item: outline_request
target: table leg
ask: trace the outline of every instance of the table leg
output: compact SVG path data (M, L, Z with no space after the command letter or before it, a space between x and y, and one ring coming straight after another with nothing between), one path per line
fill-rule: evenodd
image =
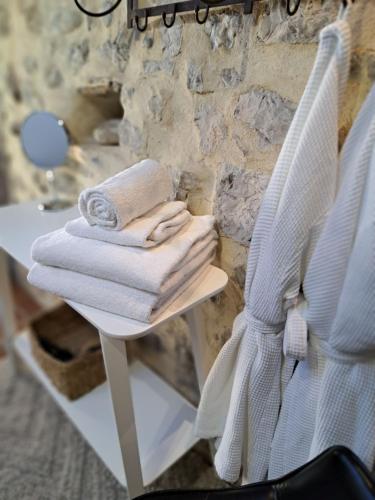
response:
M5 251L0 248L0 319L2 323L4 336L4 343L5 349L11 361L12 369L16 371L16 363L15 352L13 346L13 337L16 331L16 325L14 313L14 308L9 275L8 262L8 257Z
M143 481L140 460L133 404L130 385L128 363L126 349L126 344L125 340L109 338L99 331L100 335L106 372L110 390L113 408L123 463L128 492L130 499L131 499L143 493Z
M186 319L189 327L192 343L192 350L200 389L202 389L210 368L209 346L207 340L204 329L204 323L200 306L196 306L185 313Z

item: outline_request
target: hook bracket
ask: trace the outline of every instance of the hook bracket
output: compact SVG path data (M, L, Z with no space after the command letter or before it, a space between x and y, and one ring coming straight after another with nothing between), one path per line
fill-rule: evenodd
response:
M136 27L140 26L140 20L146 17L150 18L151 17L161 16L166 27L171 27L175 21L177 15L186 12L196 12L196 8L207 10L207 5L217 7L227 7L235 5L244 5L244 14L251 14L254 0L208 0L207 2L203 0L185 0L174 3L156 5L145 8L138 8L138 0L127 0L128 24L129 29L135 24ZM172 16L168 22L167 15ZM141 30L145 27L142 25Z
M165 27L169 28L173 26L175 22L177 14L187 12L194 12L196 20L199 24L204 24L208 17L210 7L227 7L235 5L243 5L245 15L252 14L255 0L184 0L174 3L151 6L146 8L138 8L138 0L127 0L128 26L130 29L134 23L139 31L144 31L147 27L149 17L162 16ZM290 16L294 16L297 12L301 4L301 0L286 0L286 8L287 12ZM201 19L199 16L199 10L205 8L205 14ZM145 18L144 24L141 26L139 20ZM353 0L342 0L344 2L355 1ZM171 16L169 22L167 18L168 14Z

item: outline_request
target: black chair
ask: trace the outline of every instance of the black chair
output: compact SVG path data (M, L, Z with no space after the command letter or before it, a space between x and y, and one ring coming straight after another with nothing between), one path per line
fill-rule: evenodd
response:
M212 490L168 490L149 493L139 496L137 500L281 500L375 500L375 483L368 470L356 455L348 449L342 446L336 446L330 448L308 463L292 472L276 480L262 482L235 488Z

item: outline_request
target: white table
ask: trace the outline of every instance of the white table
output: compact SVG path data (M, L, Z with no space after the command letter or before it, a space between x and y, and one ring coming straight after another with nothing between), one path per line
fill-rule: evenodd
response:
M223 290L227 282L227 274L212 265L199 281L186 290L153 324L146 324L69 301L70 305L99 330L108 381L76 401L71 402L57 391L32 357L27 333L12 339L15 327L6 261L6 252L27 268L31 267L30 247L36 237L63 226L66 221L76 217L78 212L76 207L57 213L40 212L37 208L38 201L0 208L0 303L9 353L13 355L13 345L17 351L117 479L127 488L131 498L142 493L144 487L152 482L197 442L193 428L197 410L177 392L139 361L128 364L126 349L126 341L144 336L153 331L164 322L185 313L191 334L193 351L199 384L203 383L208 371L208 351L198 305Z

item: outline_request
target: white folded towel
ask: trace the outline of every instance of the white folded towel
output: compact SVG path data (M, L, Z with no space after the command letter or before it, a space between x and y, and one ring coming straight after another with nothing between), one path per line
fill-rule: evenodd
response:
M214 216L196 216L175 235L161 245L148 249L137 247L127 247L90 239L76 237L69 234L63 229L58 230L38 238L32 246L32 257L34 261L44 265L57 267L120 283L128 286L155 293L163 293L170 288L170 281L173 277L173 273L184 267L206 249L211 244L216 244L217 235L213 228L214 224Z
M34 264L29 273L28 279L31 284L67 299L99 309L147 323L152 322L164 311L196 280L201 277L214 257L214 252L210 257L193 273L167 294L163 296L133 288L113 282L58 268Z
M166 167L162 166L154 160L146 159L110 178L95 187L84 189L79 198L79 208L82 215L90 225L98 225L113 230L120 230L131 221L147 212L162 202L172 198L174 193L173 180Z
M66 231L71 235L81 237L103 241L124 246L136 246L148 248L158 245L178 232L185 224L191 220L191 215L186 209L186 203L181 201L173 201L163 203L152 209L142 216L132 221L122 229L118 231L109 231L105 228L89 225L86 220L82 217L68 222L65 227Z

